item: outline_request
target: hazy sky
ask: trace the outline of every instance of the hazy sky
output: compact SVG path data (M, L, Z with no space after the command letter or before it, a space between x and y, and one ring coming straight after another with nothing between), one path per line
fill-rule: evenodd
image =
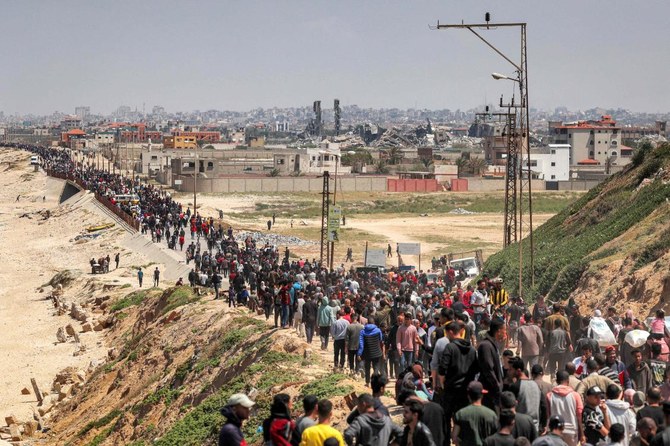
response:
M513 74L513 68L466 30L429 30L429 23L481 22L486 11L491 12L494 21L527 21L528 27L529 92L531 107L548 108L564 105L572 109L621 106L635 111L666 112L670 109L670 26L670 3L666 0L458 1L408 0L226 0L196 1L2 0L2 37L0 41L0 110L6 113L50 113L57 110L72 113L77 105L90 105L93 113L109 113L121 104L136 107L162 105L169 111L218 109L245 110L260 107L308 105L320 98L327 108L337 96L343 105L356 104L362 107L470 108L511 93L515 83L490 79L491 71ZM519 59L519 31L482 31L515 59Z

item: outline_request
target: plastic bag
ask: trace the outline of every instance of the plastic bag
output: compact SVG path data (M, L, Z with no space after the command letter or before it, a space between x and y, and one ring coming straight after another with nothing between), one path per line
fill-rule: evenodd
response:
M604 319L600 317L593 317L590 322L588 331L591 338L595 339L598 342L599 346L604 347L617 344L615 337Z

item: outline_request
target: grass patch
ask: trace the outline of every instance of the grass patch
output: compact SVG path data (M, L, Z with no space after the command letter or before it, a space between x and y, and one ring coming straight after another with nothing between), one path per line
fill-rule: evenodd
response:
M353 387L349 385L342 385L341 381L347 379L347 375L335 373L327 376L323 378L317 379L303 386L301 392L301 398L307 395L313 395L320 399L346 395L353 391Z
M171 293L168 295L167 300L168 301L166 307L162 310L162 314L165 314L179 307L192 303L196 302L201 298L194 293L192 288L188 286L181 286L173 289Z
M108 438L109 436L113 431L113 427L109 427L104 430L93 438L91 442L88 443L87 446L98 446Z
M136 306L141 304L145 300L147 296L145 291L136 291L125 296L119 300L114 303L110 308L111 311L114 312L122 310L132 306Z
M94 429L97 429L106 426L117 418L122 414L121 410L115 409L103 417L97 420L88 423L83 429L78 432L77 436L80 438L85 436L89 432Z
M635 256L635 262L633 268L635 270L642 268L644 266L657 260L670 250L670 227L661 233L660 235L656 237L637 254Z

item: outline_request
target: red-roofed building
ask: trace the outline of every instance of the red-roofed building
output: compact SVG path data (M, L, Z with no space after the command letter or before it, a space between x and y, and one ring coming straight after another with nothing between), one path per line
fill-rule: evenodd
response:
M552 122L549 129L555 144L567 144L571 146L570 165L586 165L583 161L588 160L596 161L592 164L606 165L609 157L611 165L624 165L630 163L630 155L624 157L621 151L621 128L610 115L605 115L598 121L581 121L568 123Z

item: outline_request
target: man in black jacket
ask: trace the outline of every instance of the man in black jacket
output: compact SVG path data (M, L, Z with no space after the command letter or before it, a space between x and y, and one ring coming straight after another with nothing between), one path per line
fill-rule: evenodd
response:
M504 323L497 319L493 319L491 323L489 330L484 339L480 342L477 350L480 373L479 380L487 392L484 396L483 401L484 405L497 412L500 406L500 397L502 390L503 380L503 376L498 345L504 338Z
M313 298L307 300L303 306L302 313L302 320L305 326L305 330L307 341L311 345L314 334L316 323L318 307Z
M479 370L476 351L471 345L469 340L461 338L466 326L462 321L452 321L445 328L445 333L450 342L441 354L439 360L438 374L443 392L442 406L445 414L446 439L451 439L451 421L455 413L469 404L466 392L467 386L475 377Z
M431 433L427 426L421 422L424 407L422 403L416 400L411 399L403 405L403 421L405 427L402 440L400 444L402 446L412 445L413 446L436 446Z

